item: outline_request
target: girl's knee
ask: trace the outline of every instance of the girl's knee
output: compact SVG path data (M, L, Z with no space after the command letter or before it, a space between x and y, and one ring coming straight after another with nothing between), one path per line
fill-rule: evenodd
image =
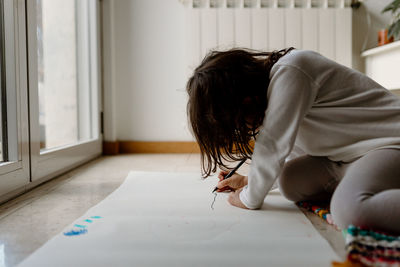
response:
M330 210L334 224L335 224L341 229L346 229L349 224L349 218L350 220L352 219L348 217L350 216L345 212L345 206L343 202L337 195L335 191L331 200L330 206Z
M296 185L296 172L298 173L299 170L297 165L295 161L293 160L286 163L280 176L278 180L278 184L281 194L284 196L288 199L295 202L300 201L302 200L300 195L297 189L298 189Z
M357 198L349 197L349 194L342 194L339 192L335 192L331 200L330 207L331 212L334 223L342 229L346 229L349 225L353 225L362 226L365 224L364 215L362 211L363 209L363 201Z
M325 158L321 157L314 157L305 155L286 162L278 181L281 193L288 199L294 201L314 200L318 201L327 200L331 198L331 192L326 191L325 187L327 183L330 183L332 179L334 179L326 169L324 162Z

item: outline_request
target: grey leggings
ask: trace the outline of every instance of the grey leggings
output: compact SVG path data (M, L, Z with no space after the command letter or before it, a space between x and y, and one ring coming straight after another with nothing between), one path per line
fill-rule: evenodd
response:
M333 220L341 229L345 229L350 224L366 227L399 235L400 231L400 149L380 149L371 152L351 163L334 162L325 157L301 156L286 163L278 182L282 194L290 200L295 201L313 200L320 201L329 201Z

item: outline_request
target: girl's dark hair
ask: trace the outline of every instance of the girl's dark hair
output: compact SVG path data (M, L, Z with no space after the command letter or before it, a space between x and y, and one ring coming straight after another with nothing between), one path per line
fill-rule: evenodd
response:
M267 93L270 71L273 65L293 48L289 48L278 51L265 52L243 49L233 49L226 51L213 51L209 53L195 70L192 76L187 83L188 100L187 112L192 131L199 145L201 152L202 171L203 177L207 177L219 167L226 170L230 168L225 163L252 157L253 147L249 141L257 135L256 131L262 124L267 104Z

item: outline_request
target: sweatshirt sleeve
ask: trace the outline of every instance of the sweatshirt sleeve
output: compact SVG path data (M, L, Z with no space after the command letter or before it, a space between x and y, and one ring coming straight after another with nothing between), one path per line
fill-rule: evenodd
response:
M257 209L261 207L267 194L280 174L286 158L290 153L294 145L299 126L313 103L317 93L318 87L308 75L300 69L291 65L275 65L271 71L270 78L271 78L268 90L268 106L265 115L262 127L256 141L249 174L248 177L248 185L246 185L240 194L240 199L246 207L253 209Z

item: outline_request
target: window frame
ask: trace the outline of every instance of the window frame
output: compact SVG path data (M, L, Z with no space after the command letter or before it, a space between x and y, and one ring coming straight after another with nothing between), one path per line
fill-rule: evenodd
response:
M92 86L92 90L88 97L91 97L91 117L93 124L92 130L94 134L94 138L88 141L81 141L73 144L46 150L41 152L40 147L39 108L38 82L37 47L37 40L36 29L37 25L36 6L36 1L27 1L27 23L29 75L29 81L30 127L31 171L31 182L27 187L33 187L62 173L97 157L101 155L102 151L102 136L100 126L100 114L102 110L101 103L101 92L100 51L100 5L99 0L90 2L90 16L94 17L95 22L91 29L91 35L89 39L93 38L97 41L90 43L91 47L91 59L90 63L91 69L90 82Z
M4 10L2 19L4 23L3 31L4 37L5 81L6 103L7 136L2 141L7 143L8 160L0 163L0 202L2 202L11 196L20 193L29 182L30 167L29 156L29 140L28 119L28 101L27 78L25 16L25 2L21 0L16 1L12 0L2 0Z

